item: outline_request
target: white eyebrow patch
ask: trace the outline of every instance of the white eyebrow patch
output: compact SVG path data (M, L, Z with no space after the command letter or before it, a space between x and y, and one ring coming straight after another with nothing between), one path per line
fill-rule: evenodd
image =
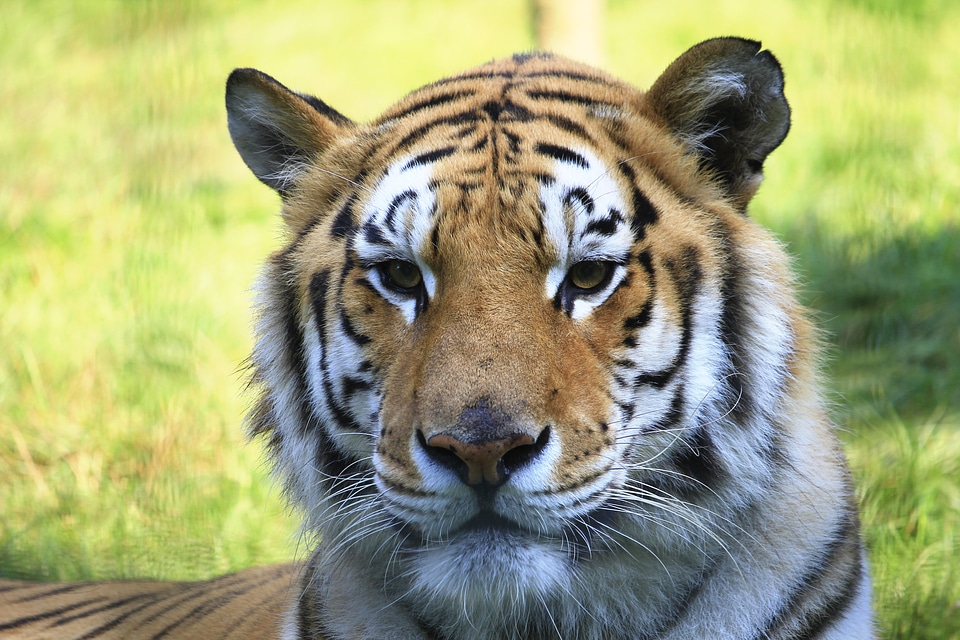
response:
M433 162L420 162L408 156L395 161L374 188L372 195L366 203L354 246L360 260L369 265L396 260L403 260L415 264L420 270L428 298L435 296L436 284L435 276L421 257L422 250L430 238L436 207L436 195L432 187ZM374 277L369 280L383 297L400 308L408 323L416 318L416 300L398 294L384 286L379 278Z
M556 259L547 276L545 291L547 298L554 299L572 266L583 261L599 261L623 263L629 254L634 239L627 216L627 209L618 184L611 176L610 169L586 148L574 150L550 147L557 152L549 153L555 160L553 180L542 184L540 194L546 239L554 249ZM575 301L571 315L576 319L583 318L608 297L626 274L626 268L618 267L609 285L602 290Z

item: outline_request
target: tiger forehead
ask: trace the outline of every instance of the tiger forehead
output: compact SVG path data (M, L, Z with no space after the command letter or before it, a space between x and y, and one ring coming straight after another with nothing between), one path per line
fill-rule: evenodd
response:
M595 142L601 135L593 110L592 92L585 79L557 78L545 71L519 80L512 74L484 75L479 85L459 76L417 92L392 111L378 129L384 136L382 153L376 154L376 164L384 169L374 180L364 219L393 227L400 212L412 208L431 219L435 234L442 234L444 227L483 226L497 235L515 235L523 242L538 245L543 235L543 194L562 177L563 167L581 174L568 195L573 208L592 208L589 190L605 198L632 182L632 171L623 163L625 153ZM614 217L619 219L625 213L621 205ZM601 190L597 179L606 176ZM600 77L590 81L601 84Z
M536 173L544 169L520 161L523 152L535 149L537 144L572 139L598 146L608 146L610 129L616 129L624 113L640 94L634 89L594 69L552 56L515 56L431 84L411 94L388 111L374 124L375 130L384 134L375 162L385 167L401 157L410 156L417 162L432 162L464 149L471 154L487 150L486 162L465 168L474 181L464 180L465 188L477 187L485 169L510 184L513 175ZM484 155L471 155L478 161Z
M465 249L521 264L534 263L544 267L570 258L624 260L633 240L622 182L603 159L581 141L536 142L519 151L521 136L504 135L502 130L490 129L476 146L428 147L421 154L401 157L386 169L363 208L359 250L382 257L421 258L431 263L450 258L464 259ZM399 250L405 254L388 256L392 250Z
M511 57L490 63L475 69L437 81L410 94L381 116L379 123L398 121L427 112L440 119L457 117L457 112L463 110L474 112L478 117L481 111L494 120L526 119L532 116L543 116L556 107L558 102L591 110L598 115L609 115L638 95L637 90L611 76L582 64L545 54Z

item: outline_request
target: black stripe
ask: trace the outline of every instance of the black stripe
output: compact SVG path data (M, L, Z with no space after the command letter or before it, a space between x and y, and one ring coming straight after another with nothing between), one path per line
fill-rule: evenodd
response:
M680 426L683 415L684 404L683 394L685 389L683 383L676 385L671 395L670 406L666 414L656 421L642 429L642 433L654 433L674 429Z
M395 234L396 228L395 219L397 214L406 203L416 203L418 196L416 192L412 190L406 190L395 196L389 205L385 214L385 222L389 230ZM376 223L370 222L366 223L365 228Z
M0 624L0 631L4 631L13 629L37 622L54 618L62 614L82 608L90 605L99 603L104 601L105 597L97 597L41 613L12 620L6 623Z
M12 602L17 603L23 603L46 598L52 596L71 592L88 586L90 583L81 583L72 583L65 585L59 585L53 588L47 589L42 589L38 592L25 596L20 597ZM25 585L15 584L10 589L25 588L29 588L36 585Z
M279 352L287 355L280 357L288 363L294 374L294 384L297 388L295 397L304 397L306 369L301 356L303 339L298 320L298 310L297 296L292 283L296 281L293 251L285 250L270 259L268 276L271 287L279 290L280 304L272 305L268 313L280 317L283 334L281 338L283 344ZM264 394L257 405L249 414L250 430L253 435L269 435L269 446L273 451L277 451L283 437L281 432L275 428L279 421L272 397L268 394ZM250 380L250 386L265 385L264 373L255 368ZM301 416L301 433L305 432L311 423L305 416ZM276 366L283 366L287 363L282 363Z
M647 275L650 281L649 285L652 289L654 286L654 274L652 258L648 249L645 249L637 254L637 260Z
M297 640L315 640L334 636L324 626L322 612L318 610L318 605L322 606L313 595L318 592L319 582L323 577L317 577L317 569L312 561L304 569L300 592L302 594L298 601L296 614L298 622Z
M167 600L162 600L149 604L157 604L166 605L137 623L133 629L139 629L161 617L176 609L185 603L197 597L197 588L193 587L179 597L175 598L172 602Z
M637 184L636 173L628 163L625 161L617 163L616 167L623 174L625 179L631 186L631 198L632 210L631 227L636 243L644 239L647 227L657 222L659 218L657 211L639 188Z
M678 362L679 359L675 359L674 363L666 369L659 371L638 374L632 381L632 386L635 388L642 386L650 387L656 390L661 390L666 387L673 378L680 366Z
M186 623L191 625L196 619L204 617L226 606L239 597L257 588L269 580L261 580L255 583L224 591L215 591L215 597L208 599L181 616L158 633L152 636L152 640L158 640L169 635L176 628ZM196 597L201 597L206 592L200 591Z
M640 188L634 185L631 194L631 199L633 206L633 222L634 236L638 241L643 239L643 234L636 232L641 228L647 227L655 223L660 217L656 210L640 189Z
M252 617L262 616L264 611L275 601L275 594L271 592L263 596L256 605L250 605L244 613L237 618L231 621L231 627L224 638L228 638L233 637L235 632L242 629L243 625ZM267 579L263 584L269 583L278 580L286 582L288 586L293 586L292 582L287 576L286 572L281 568L276 572L276 576ZM250 640L249 636L244 636L244 640Z
M537 181L541 186L546 187L552 186L556 181L556 177L551 174L532 174L532 177L535 177ZM542 200L540 205L543 206Z
M589 107L603 106L613 108L618 106L586 95L560 90L550 90L540 89L538 90L530 90L526 92L529 97L534 100L554 100Z
M457 149L452 146L448 146L421 154L410 160L401 170L402 172L414 167L432 163L450 155Z
M316 326L321 344L325 343L324 336L326 325L326 300L329 289L330 271L328 268L315 273L311 280L309 287L310 300L314 315Z
M500 116L503 111L504 107L501 103L492 100L485 103L480 109L485 112L490 117L491 121L496 122L499 120Z
M616 208L611 208L607 216L590 222L585 231L584 235L592 233L608 237L614 235L619 229L624 220L623 215Z
M380 225L372 221L366 222L363 226L364 240L369 243L382 246L391 244L384 235Z
M325 329L327 318L325 310L325 301L330 292L329 271L322 271L315 275L310 288L311 301L317 321L318 338L321 345L321 355L319 365L321 381L327 406L333 417L336 429L358 432L364 431L353 417L336 392L329 368L329 348ZM350 462L327 440L327 448L318 448L318 454L329 477L339 477ZM342 305L338 305L340 326L350 339L359 345L369 342L370 338L354 329L344 311ZM345 280L356 264L348 254L338 285L337 297L341 299Z
M662 389L670 383L681 368L686 364L692 340L692 326L694 303L702 276L697 253L691 246L682 252L679 259L668 259L663 262L673 279L680 302L681 322L681 333L678 352L668 366L662 370L638 374L633 381L634 386L647 386L657 389Z
M811 640L816 638L844 613L854 601L860 585L863 568L860 559L860 548L857 519L854 514L847 512L824 548L824 552L800 579L785 602L760 633L754 636L755 640L771 637L777 637L787 624L794 622L800 624L800 630L792 633L790 637ZM830 585L822 583L845 569L849 569L843 582L823 606L813 610L804 610L810 595L830 589ZM843 565L837 564L845 553L851 554L854 562Z
M553 114L538 116L560 129L577 136L585 139L592 144L593 138L582 125L575 121L565 117Z
M459 83L468 84L472 86L474 81L481 80L512 79L517 75L514 71L493 71L482 68L471 72L471 71L437 80L423 88L426 89ZM473 93L464 93L464 95L473 95Z
M145 598L156 600L155 594L139 594L107 603L102 606L91 609L78 613L60 618L50 626L57 627L67 625L74 621L90 617L90 616L116 609Z
M629 333L622 343L629 348L635 347L637 343L636 337L633 332L645 326L649 323L652 313L654 301L654 296L650 295L645 302L638 313L626 319L623 324L624 331ZM646 274L648 282L648 287L652 292L655 288L655 280L651 255L648 250L642 250L637 257L637 261ZM630 362L630 366L633 367L635 363Z
M328 410L332 413L337 428L360 432L360 428L339 402L333 388L327 363L329 349L326 337L327 316L326 311L326 300L329 293L330 281L330 270L323 270L314 274L309 288L311 305L314 313L315 327L321 347L319 369L324 395ZM315 452L317 462L325 475L323 481L328 488L333 482L332 478L340 476L350 463L328 437L324 428L313 420L308 420L312 435L317 441Z
M391 120L404 118L422 111L475 96L475 91L454 90L449 92L437 94L408 106L402 110L394 112L389 111L385 114L385 118Z
M663 263L673 279L682 308L684 327L688 329L691 321L692 311L703 277L703 273L701 268L699 251L693 246L688 246L681 250L679 256L664 259ZM687 329L687 340L690 333Z
M731 230L718 220L717 229L721 235L720 246L724 254L722 262L725 268L720 280L720 296L724 303L720 320L720 335L725 345L728 356L727 371L721 372L722 379L728 389L727 396L737 401L730 409L730 415L734 423L746 427L753 423L758 408L752 392L752 372L748 366L747 344L744 336L750 323L750 313L745 308L745 294L742 290L742 276L746 267L740 254L735 248Z
M715 492L729 475L728 471L707 428L702 425L696 425L689 430L683 442L676 445L670 461L682 476L687 491L679 493L676 497L689 501L694 493Z
M117 627L127 619L132 616L148 608L157 602L157 596L150 600L119 615L107 622L74 639L75 640L92 640Z
M532 78L544 78L542 77L586 82L604 87L610 86L610 83L597 75L576 72L555 70L548 70L548 71L525 73L523 75L523 79Z
M502 135L507 139L509 146L507 153L515 156L520 153L521 142L521 138L518 136L508 131L502 131Z
M576 187L568 192L565 196L563 204L571 207L575 201L579 203L583 210L589 215L594 212L595 206L593 198L585 188L581 187Z
M577 165L583 168L589 168L589 164L583 156L573 151L568 148L548 143L536 143L535 150L537 153L551 157L559 161Z
M371 342L371 338L357 330L352 324L343 306L339 306L339 318L341 327L348 338L358 346L363 346Z
M358 197L356 193L351 193L347 200L340 209L332 222L331 235L335 238L341 239L345 238L355 230L356 226L354 218L354 207L357 203Z
M347 401L351 400L357 393L370 390L372 387L368 381L351 376L348 376L343 379L342 384L343 395L346 397Z
M535 245L538 249L542 248L543 235L545 231L543 216L541 215L536 217L537 227L532 231L533 241Z
M472 124L478 122L480 117L476 110L471 108L451 115L446 115L421 124L409 132L395 144L387 155L395 155L404 150L413 142L418 141L424 137L426 133L435 128L446 125Z
M700 576L688 589L673 600L674 604L669 608L670 616L656 630L654 638L664 637L680 623L687 614L693 602L695 602L705 585L709 584L723 563L714 560L711 564L707 566Z
M242 581L237 574L230 574L228 575L219 577L206 583L196 583L188 584L188 589L180 597L176 597L171 601L165 599L157 602L154 604L166 605L161 608L137 623L131 630L140 629L158 619L175 610L185 603L198 597L198 593L202 593L202 589L217 585L216 588L236 582ZM133 637L140 637L141 634L137 634Z
M492 122L496 122L503 120L510 122L528 122L536 116L526 107L518 104L507 98L501 103L491 101L485 104L483 108L491 117Z
M846 613L855 600L861 587L863 567L859 561L847 577L836 596L829 601L819 612L807 618L802 637L812 640L818 638Z
M309 104L322 115L331 120L338 125L347 125L353 123L350 119L343 115L314 96L302 93L295 93Z

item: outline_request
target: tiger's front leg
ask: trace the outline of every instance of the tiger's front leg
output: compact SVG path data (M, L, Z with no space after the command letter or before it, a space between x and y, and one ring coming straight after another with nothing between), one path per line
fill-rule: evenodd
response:
M402 605L398 596L384 586L383 574L371 569L369 558L352 555L346 555L335 559L315 557L304 569L301 589L289 607L282 640L384 640L443 640L440 636L423 628L412 613Z

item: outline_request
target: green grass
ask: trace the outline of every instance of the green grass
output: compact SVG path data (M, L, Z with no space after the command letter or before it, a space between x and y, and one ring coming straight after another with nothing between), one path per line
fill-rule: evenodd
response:
M244 446L240 425L245 403L240 365L249 348L249 285L265 255L277 245L276 198L243 168L225 132L222 84L234 66L255 66L359 119L372 117L406 91L437 77L532 45L523 3L500 0L485 3L372 0L361 2L212 2L5 0L0 15L0 361L0 575L54 579L152 576L185 580L291 557L297 549L296 526L263 470L258 445ZM610 70L646 87L675 55L707 36L735 34L763 39L785 66L795 125L784 146L772 156L752 214L785 239L806 282L805 293L832 343L827 370L861 496L866 535L871 548L879 620L888 638L960 638L960 397L960 64L960 8L948 0L775 0L764 3L705 0L661 4L609 0L606 43Z

